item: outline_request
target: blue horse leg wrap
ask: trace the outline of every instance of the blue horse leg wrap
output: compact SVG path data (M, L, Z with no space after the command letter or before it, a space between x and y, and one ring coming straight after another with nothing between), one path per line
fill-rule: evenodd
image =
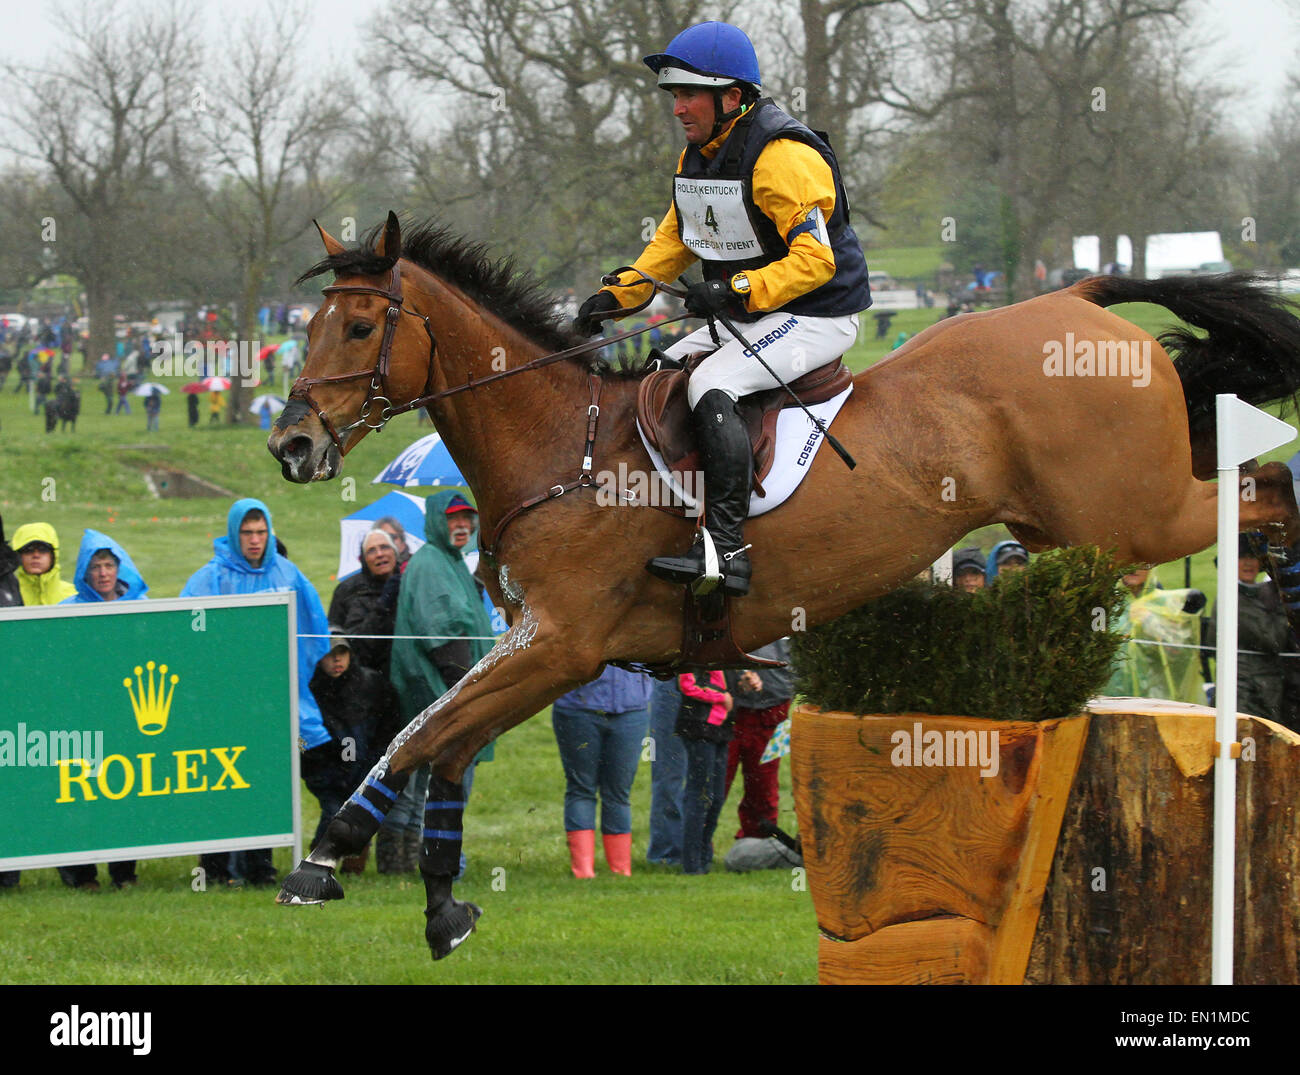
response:
M420 861L421 873L426 876L455 876L459 871L463 832L463 817L465 805L464 784L448 782L435 774L431 777L425 806L423 837Z
M348 853L358 853L379 828L413 773L409 770L401 773L388 772L379 777L373 769L360 787L352 794L330 823L323 840L329 840L335 847Z

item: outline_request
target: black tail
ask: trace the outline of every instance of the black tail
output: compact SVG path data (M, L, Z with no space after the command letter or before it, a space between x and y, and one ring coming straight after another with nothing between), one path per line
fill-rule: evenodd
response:
M1104 307L1124 302L1150 302L1164 307L1206 335L1181 327L1168 329L1157 338L1174 361L1184 392L1193 441L1215 430L1215 395L1230 393L1255 406L1284 401L1300 411L1300 321L1293 307L1268 277L1244 273L1229 273L1211 276L1176 276L1147 281L1114 276L1089 277L1072 288L1077 295Z

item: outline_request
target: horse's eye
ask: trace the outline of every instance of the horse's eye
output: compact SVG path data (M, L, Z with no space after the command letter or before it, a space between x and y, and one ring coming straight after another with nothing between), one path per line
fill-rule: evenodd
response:
M363 339L368 337L373 331L373 325L365 322L357 322L352 325L350 332L350 338L357 339Z

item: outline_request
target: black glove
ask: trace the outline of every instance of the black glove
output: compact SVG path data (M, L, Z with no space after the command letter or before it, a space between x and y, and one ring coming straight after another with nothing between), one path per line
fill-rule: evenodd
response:
M574 329L580 335L589 337L598 334L601 330L601 323L614 313L621 309L620 304L613 294L607 290L600 290L582 303L574 322Z
M1198 614L1206 607L1207 601L1206 595L1201 591L1192 588L1188 593L1182 612L1186 614Z
M707 317L720 313L727 313L730 308L735 309L738 305L740 297L731 287L728 281L720 280L706 280L692 284L688 287L684 302L687 311L699 317Z

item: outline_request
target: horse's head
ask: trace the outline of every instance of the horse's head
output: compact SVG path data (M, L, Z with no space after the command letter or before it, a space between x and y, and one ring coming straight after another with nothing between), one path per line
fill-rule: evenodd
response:
M297 483L333 479L342 468L342 458L371 428L380 428L396 408L417 397L432 374L433 334L426 317L403 305L400 224L390 211L385 229L371 250L348 250L317 224L328 256L299 279L306 279L327 271L336 272L335 283L323 289L326 300L309 323L305 365L268 440L268 450L281 464L284 478Z

